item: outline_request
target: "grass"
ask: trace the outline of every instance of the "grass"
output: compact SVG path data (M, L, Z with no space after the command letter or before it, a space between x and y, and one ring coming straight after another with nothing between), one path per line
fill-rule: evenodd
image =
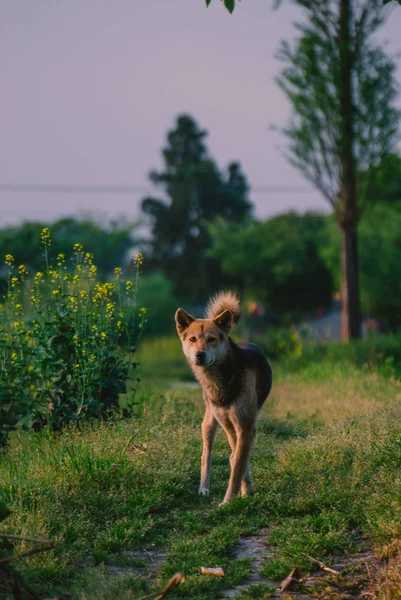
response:
M141 361L146 383L142 391L140 419L74 427L59 435L45 433L15 435L6 453L0 459L0 488L13 513L1 527L11 532L55 539L55 550L19 564L28 581L49 596L68 591L79 600L134 599L163 585L176 571L184 571L187 580L170 598L216 599L223 588L232 587L246 579L250 562L234 559L233 550L238 539L267 527L274 558L264 566L264 574L275 581L285 577L295 564L309 572L312 568L305 553L330 563L331 557L356 551L367 542L383 554L395 554L393 541L401 536L401 430L400 383L353 366L327 364L311 365L301 372L283 373L277 368L271 399L260 415L258 433L251 461L256 495L248 499L237 498L225 508L219 508L229 476L228 445L223 432L219 431L213 456L212 495L208 498L197 497L201 440L202 401L199 389L169 387L163 377L184 372L176 360L179 345L155 341L142 351ZM123 570L121 577L110 577L107 564L130 565L124 550L167 548L168 556L159 573L146 582ZM200 566L222 566L227 573L224 579L200 576ZM267 587L253 586L243 598L268 598L270 593ZM392 567L392 580L397 581L397 562ZM138 557L131 564L141 566ZM169 357L160 364L160 356Z

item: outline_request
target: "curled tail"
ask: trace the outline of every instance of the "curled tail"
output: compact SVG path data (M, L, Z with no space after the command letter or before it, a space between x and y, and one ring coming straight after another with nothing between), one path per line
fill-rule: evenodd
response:
M240 316L240 301L238 296L234 293L230 291L222 291L210 299L206 307L205 316L208 319L213 319L215 318L227 309L231 311L233 315L233 320L234 324L238 323Z

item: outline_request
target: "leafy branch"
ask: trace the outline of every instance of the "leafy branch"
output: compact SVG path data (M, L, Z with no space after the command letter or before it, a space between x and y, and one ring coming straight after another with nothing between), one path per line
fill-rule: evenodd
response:
M224 2L224 4L228 11L232 14L234 10L235 6L235 0L223 0ZM206 6L209 6L211 2L211 0L206 0Z

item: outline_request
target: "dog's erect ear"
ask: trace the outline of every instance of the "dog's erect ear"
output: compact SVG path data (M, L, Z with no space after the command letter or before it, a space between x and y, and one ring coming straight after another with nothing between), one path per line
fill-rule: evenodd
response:
M230 332L231 327L233 323L233 313L228 309L224 311L219 315L213 319L214 322L220 330L227 334Z
M176 311L175 318L178 335L182 335L186 331L192 322L194 322L196 319L181 308Z

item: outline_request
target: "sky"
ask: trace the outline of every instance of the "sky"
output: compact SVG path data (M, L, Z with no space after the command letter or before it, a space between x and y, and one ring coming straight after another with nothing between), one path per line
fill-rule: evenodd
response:
M291 209L328 211L327 203L282 156L285 142L279 133L270 131L269 125L285 126L291 108L274 80L281 67L275 56L281 39L293 40L295 35L293 24L299 13L286 1L278 11L272 11L273 0L241 0L232 16L215 0L207 10L203 0L0 0L0 66L1 80L0 119L0 226L28 220L50 220L68 215L131 220L138 218L141 199L146 195L159 193L148 182L149 170L162 167L161 151L167 133L179 113L190 113L209 134L207 141L211 153L222 168L231 160L240 161L254 191L251 196L257 217L262 218ZM381 40L387 40L389 53L401 51L401 7L396 6L380 35ZM29 193L23 188L27 185L57 186ZM81 186L91 186L92 194L82 193ZM6 185L20 187L19 191L4 189ZM129 193L117 194L123 185ZM95 187L108 188L101 194ZM401 71L398 67L397 76L401 82Z

